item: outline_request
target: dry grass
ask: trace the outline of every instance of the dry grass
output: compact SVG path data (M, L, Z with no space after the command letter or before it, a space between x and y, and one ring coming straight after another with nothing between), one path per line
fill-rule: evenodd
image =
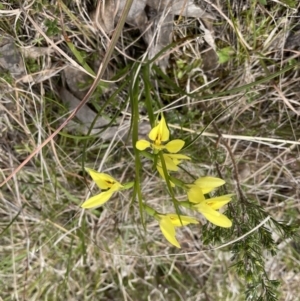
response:
M128 85L119 94L126 105L120 113L114 104L113 112L117 111L118 123L114 121L113 137L104 142L98 135L83 136L78 125L76 130L64 130L47 145L17 174L1 188L0 195L0 276L0 300L90 300L188 300L244 300L245 281L240 278L232 267L230 247L214 250L218 245L203 245L200 226L180 229L177 236L183 247L179 252L166 243L155 220L147 219L147 232L142 227L137 203L131 203L131 192L124 191L100 209L83 211L79 205L92 193L97 193L89 179L84 177L83 165L107 172L126 182L134 179L135 165L132 145L117 136L123 126L127 126L131 112L128 104ZM271 79L271 75L299 60L299 51L289 44L289 50L285 49L289 33L299 21L296 9L297 1L269 1L267 7L250 0L239 6L239 1L229 1L222 7L206 5L219 17L213 25L215 42L219 50L229 46L234 50L228 61L211 71L202 69L209 46L197 38L200 33L198 20L177 20L173 39L178 42L172 52L168 76L187 94L199 88L197 97L185 96L153 72L151 81L161 94L152 93L155 108L165 108L169 122L181 127L173 132L189 141L216 117L215 125L224 136L221 140L212 126L187 150L194 162L188 164L187 169L200 175L216 175L220 173L226 181L228 191L237 191L237 184L233 176L234 165L238 167L240 184L245 194L259 203L276 220L285 220L292 224L299 225L300 173L299 150L299 64ZM4 181L23 160L42 143L67 115L67 109L56 93L56 87L62 84L62 69L67 65L80 66L61 36L61 19L68 35L83 57L91 58L102 55L106 41L91 24L87 11L89 7L82 0L67 9L59 10L58 6L45 1L36 0L29 3L24 2L24 12L20 9L19 2L1 4L1 32L13 37L21 50L32 47L53 47L50 55L46 48L41 48L33 60L23 56L28 72L37 74L16 81L4 72L0 80L1 91L0 110L0 182ZM299 296L299 242L286 239L274 233L274 238L278 245L277 256L264 255L269 278L281 280L279 301L295 301ZM143 163L142 193L149 204L163 212L170 209L165 185L151 171L151 167L145 159ZM126 71L125 67L145 51L145 45L139 40L124 54L124 50L138 34L127 29L119 43L110 67L112 73ZM134 76L127 72L125 76L113 80L107 92L109 98L125 78ZM100 110L105 101L98 91L93 98L93 109ZM139 97L142 102L144 86L141 79ZM227 148L234 154L234 163Z

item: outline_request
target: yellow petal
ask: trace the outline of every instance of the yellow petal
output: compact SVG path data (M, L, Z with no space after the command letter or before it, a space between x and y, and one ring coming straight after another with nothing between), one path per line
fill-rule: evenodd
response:
M195 185L191 185L190 187L192 187L188 190L187 194L189 201L193 203L200 203L205 201L205 198L202 189Z
M115 183L121 184L112 177L109 175L104 173L100 173L94 170L89 168L85 168L85 169L89 174L100 189L105 190L110 189Z
M209 206L205 204L202 203L194 206L208 221L209 221L215 225L222 227L227 228L232 226L232 222L224 215L219 212L214 210Z
M178 167L174 162L168 155L169 154L164 154L163 157L164 157L167 170L173 171L177 171L178 169ZM159 165L161 165L161 162L159 162Z
M191 160L191 158L185 155L179 154L164 154L164 156L166 156L172 160L173 161L175 165L179 165L181 162L181 160Z
M171 222L174 225L172 226L179 227L184 226L190 224L197 224L199 223L195 218L187 216L182 215L178 216L177 214L166 214L166 216L170 218Z
M178 248L180 248L180 245L175 236L176 235L175 228L168 217L163 217L160 221L159 225L162 233L165 237L170 243Z
M219 178L213 177L209 177L209 176L207 177L202 177L198 179L194 182L194 184L201 188L204 194L206 194L210 192L216 188L225 184L225 181Z
M157 137L159 129L158 130L158 125L156 126L155 127L150 130L152 131L150 131L148 136L150 140L155 141Z
M169 130L166 124L166 122L163 116L163 114L161 118L161 119L157 126L156 126L151 130L149 134L149 138L153 141L154 141L154 144L158 146L162 144L160 143L163 141L168 141L169 139Z
M172 153L176 153L180 151L184 145L185 143L185 141L178 139L174 140L173 140L169 142L165 145L165 147L168 151L168 152Z
M156 167L161 177L165 180L165 176L163 170L161 166L157 165Z
M206 204L212 208L214 210L220 209L222 207L231 201L231 196L232 198L233 194L229 194L225 195L208 199L205 200L205 204Z
M136 142L136 148L141 151L142 151L151 146L150 142L145 140L140 140Z
M108 190L90 198L84 202L81 206L83 208L87 209L94 208L98 207L102 205L106 202L107 202L114 192L115 191Z

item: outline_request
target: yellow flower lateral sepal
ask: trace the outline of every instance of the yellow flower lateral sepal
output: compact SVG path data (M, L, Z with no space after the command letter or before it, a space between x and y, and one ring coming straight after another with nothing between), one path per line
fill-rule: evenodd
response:
M191 158L185 155L179 154L170 154L164 153L163 156L165 163L167 171L176 171L178 170L178 166L181 162L183 160L190 160ZM162 164L160 160L158 160L157 163L156 167L161 177L165 180L165 175L163 171ZM171 186L173 187L175 186L173 182L171 180Z
M232 226L232 221L228 219L228 217L216 210L221 208L225 205L231 201L232 194L229 194L217 197L207 199L206 200L200 187L194 186L188 192L188 197L190 202L193 203L192 208L195 209L204 216L207 220L213 224L221 227L228 228Z
M169 152L172 153L176 153L180 151L184 145L185 143L184 141L180 139L176 139L171 141L166 144L162 143L165 142L169 140L170 133L168 128L164 117L162 113L161 115L161 119L156 126L152 128L148 135L149 139L154 142L152 142L152 143L146 140L140 140L136 142L136 148L141 151L145 150L145 149L150 147L156 152L165 149Z
M107 202L114 193L123 189L124 189L124 186L108 174L98 172L94 170L89 168L85 168L85 169L89 174L98 187L102 190L106 190L99 194L92 197L85 201L81 206L81 207L86 209L95 208L100 206Z
M161 232L170 243L178 248L182 248L181 247L176 237L176 230L175 232L176 227L180 227L185 226L189 224L197 224L199 223L195 218L187 216L174 214L166 214L164 215L160 214L158 215L157 215L159 219L159 224Z
M202 177L198 178L193 184L186 185L191 188L193 187L197 187L201 189L203 194L205 194L209 193L215 189L216 188L221 186L225 184L225 181L222 179L214 177L206 176L207 177Z
M216 188L225 184L225 181L219 178L206 176L208 177L201 177L196 180L193 184L187 184L186 186L189 188L187 192L188 198L190 202L199 203L205 200L205 198L204 194L206 194L210 192Z

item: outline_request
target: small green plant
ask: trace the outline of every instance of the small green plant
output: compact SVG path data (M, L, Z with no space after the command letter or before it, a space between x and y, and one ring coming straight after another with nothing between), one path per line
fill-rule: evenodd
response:
M178 171L178 165L184 160L191 160L188 156L179 153L182 149L185 143L182 139L176 139L169 141L170 137L170 132L163 114L162 113L160 121L156 120L156 124L149 133L150 142L146 140L138 140L136 143L136 149L147 158L151 159L153 163L153 170L157 170L163 179L167 184L169 193L176 213L161 213L148 205L143 201L140 203L141 209L158 221L162 233L169 242L180 249L180 244L175 237L176 233L174 228L185 226L189 224L198 224L197 218L182 215L180 207L185 207L200 212L207 220L216 225L222 227L227 228L232 226L232 222L223 214L217 211L222 207L231 201L231 194L210 198L208 194L218 187L226 183L222 179L211 177L201 177L197 179L197 175L191 176L196 179L193 183L185 183L179 179L170 175L170 172ZM123 185L109 175L95 171L90 169L86 169L100 189L105 190L99 194L88 199L82 204L82 208L93 208L101 206L116 192L125 189L129 189L133 187L134 183L130 183ZM188 201L178 201L175 196L176 191L173 189L177 186L186 190ZM151 152L144 151L150 148Z
M61 30L59 26L58 27L57 19L52 20L48 19L46 19L45 22L45 26L47 27L46 34L49 36L55 36L61 33Z

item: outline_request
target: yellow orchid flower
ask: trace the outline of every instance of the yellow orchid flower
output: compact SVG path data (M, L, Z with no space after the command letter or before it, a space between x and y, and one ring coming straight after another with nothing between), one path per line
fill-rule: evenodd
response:
M193 184L186 185L190 188L189 189L187 193L188 195L188 199L192 202L198 203L204 201L205 199L204 194L206 194L210 192L216 188L225 184L225 181L219 178L206 176L208 177L202 177L198 178Z
M107 202L113 194L114 193L124 188L124 186L112 177L109 175L104 173L100 173L92 169L86 168L86 170L90 175L98 187L102 190L106 190L97 195L90 198L84 202L81 206L83 208L89 209L90 208L95 208L100 206Z
M166 169L169 171L176 171L178 170L178 166L181 162L183 160L190 160L191 158L185 155L179 154L170 154L164 153L163 156L166 166ZM162 165L160 160L158 160L156 167L161 177L165 180L165 175L163 171ZM171 182L171 186L173 187L175 186L174 183Z
M170 168L172 168L172 166L176 166L176 171L178 170L178 166L181 162L183 160L191 160L191 158L185 155L181 154L168 154L164 153L163 156L165 160L166 164L168 170L175 170Z
M184 141L180 139L176 139L171 141L164 145L163 142L165 142L169 140L170 133L168 128L164 117L162 113L161 115L161 119L155 127L151 129L148 136L151 141L153 141L153 143L148 142L150 141L144 140L140 140L136 142L136 148L141 151L145 150L147 148L151 147L154 151L158 151L164 149L171 153L176 153L180 151L184 145L185 143Z
M160 220L159 221L159 225L162 233L165 237L170 243L178 248L182 248L176 238L176 230L175 232L176 227L180 227L185 226L189 224L198 224L199 222L194 218L188 216L180 215L180 217L176 214L167 214L163 215L159 214L158 216Z
M222 227L226 228L232 226L232 222L223 214L218 211L216 211L231 201L232 194L229 194L218 197L211 198L209 199L205 199L202 189L196 186L194 186L188 190L188 198L191 203L194 203L192 207L202 214L207 220L216 225Z
M197 187L201 189L204 195L212 191L216 188L225 184L225 181L222 179L214 177L207 176L205 177L201 177L196 180L193 184L188 185L190 188L195 187Z

